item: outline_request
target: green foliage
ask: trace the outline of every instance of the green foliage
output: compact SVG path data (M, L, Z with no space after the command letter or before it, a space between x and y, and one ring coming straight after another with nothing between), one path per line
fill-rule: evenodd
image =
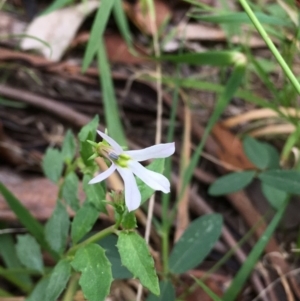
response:
M231 301L236 299L243 287L243 286L250 275L253 271L253 267L255 266L257 261L263 252L265 248L273 234L275 230L279 224L287 207L288 201L286 201L277 212L269 225L256 244L252 249L246 260L231 283L230 286L225 293L222 299L224 301Z
M36 285L30 295L25 301L38 301L45 300L45 296L47 287L48 287L50 278L48 277L43 277Z
M105 237L98 242L100 246L104 248L105 249L107 258L108 258L112 265L112 274L114 279L127 279L132 278L132 275L125 266L122 265L120 255L118 250L116 246L117 244L117 236L115 235L110 235L106 237Z
M62 155L57 149L49 148L48 148L42 162L43 171L47 178L49 178L52 182L57 183L61 176L63 169L63 160Z
M104 182L99 183L91 185L87 183L93 178L93 177L87 174L85 174L83 178L83 189L86 195L86 201L92 204L96 207L98 211L102 212L106 212L105 205L103 201L105 201L106 195L106 194L105 190L103 186L105 185Z
M83 60L82 67L82 71L85 72L91 63L93 59L96 54L99 47L100 41L103 35L104 30L106 25L115 1L116 0L103 0L99 6L90 34L90 36L86 49Z
M165 300L171 301L175 301L176 299L175 291L174 287L170 281L165 280L159 282L160 291L160 295L158 296L155 295L151 293L148 297L146 301L167 301Z
M127 143L122 125L120 119L119 111L117 102L115 97L115 93L113 85L111 73L106 53L105 44L103 39L101 39L98 48L98 68L101 75L100 79L103 97L104 108L105 112L105 117L109 135L113 137L119 144L123 146L127 146ZM116 0L108 0L113 2Z
M256 173L255 171L243 171L245 172L241 172L231 173L227 175L223 176L219 178L209 187L209 191L208 191L210 195L218 196L220 195L232 193L240 190L247 186L249 184L250 184L254 177Z
M51 249L47 243L44 237L44 229L43 227L31 214L11 192L1 183L0 184L0 191L4 197L7 203L13 212L15 213L19 220L26 228L35 238L43 248L49 251L51 255L55 258L58 258L58 255L54 252Z
M264 195L270 204L274 209L279 210L282 206L285 200L287 199L288 195L287 193L274 187L272 187L264 183L262 183L261 187Z
M26 235L19 235L17 236L17 240L16 249L18 257L21 263L26 267L33 270L37 271L42 274L44 273L44 268L42 256L40 247L34 237L29 234L24 234Z
M86 202L85 202L82 207L78 210L73 220L71 230L71 236L73 244L75 244L86 234L91 230L99 215L99 212L92 203Z
M170 271L176 274L184 273L200 264L210 252L220 236L222 228L222 216L218 214L209 214L198 218L192 222L183 234L175 245L170 255L169 259L169 263Z
M300 171L292 170L271 170L263 172L257 177L264 183L279 190L281 190L291 194L300 194L300 187L299 183L300 181Z
M84 294L85 298L89 301L104 301L110 290L110 286L113 279L111 269L111 265L109 261L105 255L105 251L97 244L90 244L85 247L78 250L76 254L74 259L71 264L74 269L82 273L79 282Z
M22 266L20 261L17 255L15 246L14 241L12 235L8 234L0 235L0 252L1 258L6 267L12 269L17 268L21 268ZM29 276L25 274L15 274L14 276L23 284L30 287L32 284L32 282Z
M54 268L50 276L48 284L46 290L45 295L45 299L41 299L41 300L50 301L56 301L65 288L69 279L71 275L71 266L67 259L61 259Z
M65 178L62 188L62 196L71 208L75 211L77 211L79 208L79 202L77 194L78 194L78 189L79 181L77 175L76 176L75 172L70 172Z
M58 9L62 8L68 4L72 3L75 1L73 0L56 0L52 2L42 13L42 15L45 15L50 13Z
M78 135L78 137L80 141L80 154L83 161L86 166L92 166L93 164L93 160L89 160L89 159L93 154L93 146L85 140L89 140L94 141L96 137L97 132L96 132L99 122L99 118L97 114L91 121L82 128Z
M141 179L137 178L136 179L136 180L139 190L141 194L141 203L143 203L147 200L153 195L154 191L154 190L145 184ZM156 159L152 161L146 168L152 171L158 172L159 173L163 173L165 161L165 159Z
M243 141L243 146L245 153L249 159L254 165L260 169L264 169L268 167L269 163L269 149L267 148L265 143L260 142L257 140L249 136L247 136Z
M117 246L121 257L122 264L127 267L130 272L141 281L142 285L149 289L153 294L158 295L160 294L158 279L154 266L154 261L150 253L147 245L144 239L140 237L137 233L133 232L122 231L119 235Z
M69 215L64 205L58 200L54 211L52 215L45 225L45 237L49 245L53 250L59 254L63 253L65 249L68 237L69 229L70 224Z
M122 227L125 229L133 229L137 227L137 224L135 215L134 211L130 212L126 212L123 217L122 220Z
M75 155L76 151L76 145L75 138L71 130L68 130L66 133L63 143L61 152L63 160L66 162L71 162L73 159Z

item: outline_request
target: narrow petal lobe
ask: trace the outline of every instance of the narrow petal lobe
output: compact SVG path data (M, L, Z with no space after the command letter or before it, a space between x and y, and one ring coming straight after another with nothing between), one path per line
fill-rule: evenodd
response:
M125 202L129 212L134 210L138 208L140 206L141 200L141 195L137 185L136 181L132 172L130 169L124 168L117 166L117 169L121 176L124 182L125 192Z
M173 141L172 143L160 144L156 145L140 150L125 151L124 153L128 154L132 159L138 161L142 161L154 158L165 158L171 156L175 151L175 144Z
M158 173L147 169L138 162L134 161L130 161L129 165L132 172L138 177L146 184L153 189L161 191L165 193L169 193L170 191L170 183L168 179L164 176Z
M106 141L112 146L115 151L117 155L120 155L123 151L122 147L113 139L104 133L98 130L97 129L97 133Z
M101 173L95 177L91 180L90 180L88 184L92 184L100 182L109 177L116 169L116 168L115 164L112 164L107 170Z

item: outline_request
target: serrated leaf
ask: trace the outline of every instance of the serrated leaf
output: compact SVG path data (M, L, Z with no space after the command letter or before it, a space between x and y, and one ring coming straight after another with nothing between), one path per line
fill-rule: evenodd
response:
M137 178L136 179L136 180L139 190L141 194L141 203L143 203L151 197L155 191L144 183L141 179ZM159 173L163 173L164 168L165 160L164 158L160 159L156 159L151 162L146 168L152 171L158 172Z
M71 162L75 156L76 148L75 138L71 130L68 130L66 133L63 143L61 152L63 160Z
M137 227L136 216L135 218L135 214L132 210L132 212L126 212L123 217L122 220L122 227L125 229L133 229Z
M45 294L45 301L56 301L65 288L69 279L71 275L71 266L69 262L65 259L63 259L58 262L54 268L50 276L48 285Z
M56 207L52 215L45 225L45 237L51 248L58 253L61 254L64 252L66 246L70 224L69 215L64 205L59 201L57 201Z
M198 265L204 260L220 237L221 232L223 223L222 216L218 214L209 214L196 219L192 222L177 242L174 247L169 258L169 265L171 273L179 274L187 272L189 270L194 268Z
M86 234L91 230L94 224L98 218L99 216L99 212L92 203L85 202L82 207L78 210L73 220L71 228L71 236L73 244L75 244Z
M119 234L117 246L121 257L122 264L127 267L132 274L139 279L143 286L149 289L153 294L158 295L160 293L157 274L156 273L154 265L154 261L150 253L147 245L144 239L140 237L137 233L133 232L128 232L124 231Z
M37 283L30 295L25 301L38 301L45 300L45 296L46 290L48 286L50 278L48 277L44 277Z
M63 168L63 159L61 154L57 149L49 148L48 148L43 158L42 165L43 171L47 178L49 178L52 182L57 183L61 176Z
M117 236L112 234L106 237L105 237L98 242L99 245L105 249L107 258L108 258L112 265L112 274L114 279L128 279L132 278L132 275L125 266L122 265L120 255L116 246L117 244Z
M104 182L100 183L97 183L93 185L88 184L88 183L92 178L92 176L85 174L83 178L83 189L86 194L86 201L93 204L99 211L106 213L105 205L103 201L106 199L106 193L104 187L103 189Z
M42 256L41 249L34 237L28 234L24 234L26 235L17 235L17 238L16 251L19 259L24 266L28 268L39 272L43 275L43 270L44 268Z
M300 194L300 171L292 170L270 170L268 171L262 172L258 177L262 182L275 188L292 194Z
M162 281L159 283L160 289L160 295L158 296L153 295L152 293L150 294L149 295L146 301L174 301L176 300L176 296L174 287L170 281Z
M87 124L83 127L82 128L78 134L78 137L81 142L86 140L88 137L89 133L92 133L91 140L94 141L96 136L96 132L99 122L99 117L98 115L94 115L96 116Z
M88 301L104 301L110 290L111 283L113 280L112 276L111 265L105 254L105 252L99 245L95 244L89 244L76 252L75 257L71 264L75 270L82 272L79 282L85 297Z
M210 186L208 191L210 195L214 195L215 196L227 194L235 192L240 190L247 186L253 179L255 175L255 171L245 171L243 172L237 172L226 175L219 178L211 185Z
M79 209L78 190L79 181L77 176L74 172L70 172L66 177L63 184L62 189L62 196L68 204L75 212Z
M274 187L268 185L264 183L262 183L261 186L264 197L265 196L269 203L274 209L279 210L283 204L286 199L288 195L285 191L280 190Z

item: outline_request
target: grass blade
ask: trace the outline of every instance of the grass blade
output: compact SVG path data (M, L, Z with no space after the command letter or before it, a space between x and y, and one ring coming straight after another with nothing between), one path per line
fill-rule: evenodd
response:
M102 37L109 17L112 9L115 2L115 0L102 0L97 12L91 31L90 37L87 45L83 60L82 71L83 72L85 72L91 63L93 59L97 52L97 50L99 46L99 39L101 40Z
M99 75L102 89L105 117L109 135L113 137L120 145L125 146L127 145L126 140L123 129L120 119L118 107L114 92L113 81L112 83L111 73L106 53L105 46L102 39L99 44L98 55L98 63Z
M260 238L252 250L241 268L235 277L230 286L223 297L223 301L227 301L236 300L239 293L252 271L257 261L263 252L270 238L280 222L282 217L289 202L288 198L276 214L269 225L264 233Z

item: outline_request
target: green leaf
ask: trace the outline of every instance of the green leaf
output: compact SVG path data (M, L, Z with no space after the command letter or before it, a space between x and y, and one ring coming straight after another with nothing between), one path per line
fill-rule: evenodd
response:
M1 183L0 184L0 191L4 197L7 203L11 209L16 215L21 224L23 224L30 233L34 236L41 246L45 249L56 259L59 257L57 253L53 252L46 241L44 237L44 229L43 227L31 214L13 194Z
M94 224L98 218L99 216L99 212L92 203L85 202L82 207L78 210L73 220L71 230L71 236L73 244L75 244L86 234L91 230Z
M169 260L169 265L170 269L173 273L178 274L184 273L200 264L204 260L220 237L221 232L223 223L221 215L217 214L209 214L198 218L192 222L177 242L174 247L170 255Z
M104 182L100 183L93 184L93 185L87 183L93 178L93 177L87 174L85 174L83 178L83 189L86 195L86 201L93 204L97 209L98 211L106 213L105 203L103 202L106 198L106 193L104 187Z
M30 295L25 301L38 301L45 300L45 295L47 287L48 287L50 278L48 277L43 277L37 284L34 288Z
M63 7L73 2L73 0L54 0L56 1L52 1L50 5L43 11L41 15L45 15L50 13Z
M141 194L141 203L143 203L151 197L155 191L144 183L140 178L136 178L136 180L139 190ZM165 160L164 158L160 159L156 159L151 162L146 168L152 171L154 171L162 174L164 170Z
M76 151L76 147L75 138L71 130L68 130L66 133L63 143L61 153L62 153L62 157L65 162L71 162L73 159L75 155Z
M105 113L105 118L108 130L108 134L112 137L122 146L127 146L127 142L124 133L123 127L121 123L118 105L115 95L115 90L113 84L109 63L106 53L105 44L101 38L100 40L98 52L98 68L101 75L99 78L101 83L101 87L103 96L104 109Z
M132 212L125 212L125 213L122 219L122 227L125 229L133 229L137 227L136 216L135 218L135 214L132 210Z
M111 269L111 265L109 261L105 255L105 251L97 244L90 244L76 252L74 260L72 261L72 265L75 270L82 272L79 283L82 289L85 298L91 301L104 301L106 297L110 291L111 282L113 281Z
M269 149L267 148L265 143L260 142L257 140L249 136L247 136L243 141L243 147L246 155L253 164L257 167L261 169L265 169L268 166L269 162Z
M67 259L63 259L58 262L54 268L50 276L49 283L47 287L45 295L45 299L41 299L43 300L48 301L56 301L63 291L64 290L71 275L71 266Z
M78 190L79 181L77 176L74 172L70 172L66 177L63 184L62 189L62 196L68 204L75 212L79 209Z
M144 239L134 232L128 232L124 231L119 234L117 246L120 254L123 265L127 267L130 272L141 281L142 285L149 289L153 294L158 295L160 293L157 274L156 273L154 265L154 261L150 253L147 245Z
M112 265L112 274L114 279L128 279L132 278L132 275L125 266L122 265L120 255L118 250L116 246L117 244L117 236L112 234L106 237L105 237L98 242L99 245L105 249L107 258L108 258Z
M273 187L280 190L293 194L300 194L300 171L292 170L271 170L263 172L258 176L258 177L263 183Z
M3 234L5 235L0 235L0 254L2 258L2 260L7 268L17 269L18 268L22 268L22 266L17 255L14 241L12 235L8 234ZM13 276L15 277L21 282L25 285L30 287L32 284L31 278L28 275L24 274L17 274L17 273Z
M84 55L82 67L82 72L84 73L87 69L91 63L96 53L99 46L100 40L102 37L109 17L115 1L113 0L103 0L100 5L96 14L90 34L90 37Z
M279 169L280 167L280 157L279 153L275 147L267 143L265 143L265 147L267 148L268 154L268 164L267 168L272 169Z
M58 199L55 210L50 218L47 222L45 228L45 237L51 248L56 252L60 254L64 252L66 246L70 224L69 215L64 205Z
M210 195L214 195L215 196L227 194L235 192L240 190L247 186L253 179L255 175L255 171L245 171L243 172L237 172L228 174L219 178L211 185L210 186L208 191Z
M176 296L174 287L170 281L168 281L164 280L166 281L162 281L159 283L160 289L160 295L158 296L153 295L152 293L150 294L149 295L146 301L174 301L176 300Z
M90 139L90 140L94 141L96 136L96 131L98 127L99 123L99 117L98 115L94 115L96 116L87 124L83 127L82 128L78 134L78 137L81 142L86 141L84 140L88 139L89 133L93 134L91 135L93 136L89 137Z
M61 176L63 169L63 161L62 154L56 149L52 148L48 148L43 158L42 165L43 171L47 178L49 178L52 182L57 183Z
M274 187L268 185L264 183L262 183L261 186L263 194L266 198L270 204L274 209L279 210L284 202L288 196L288 194L284 191L278 189Z
M40 247L34 237L29 234L24 234L26 235L17 235L17 240L16 249L19 259L24 266L28 268L39 272L43 275L44 269L44 268L42 256Z

